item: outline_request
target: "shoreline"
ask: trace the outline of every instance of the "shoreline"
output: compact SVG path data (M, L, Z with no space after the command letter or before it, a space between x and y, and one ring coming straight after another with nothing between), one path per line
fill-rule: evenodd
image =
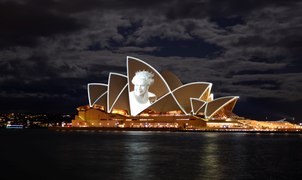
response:
M302 129L284 129L264 130L242 129L190 129L170 128L121 128L101 127L49 127L46 129L50 130L59 131L80 131L84 130L85 131L89 130L94 131L157 131L176 132L219 132L248 133L302 133Z

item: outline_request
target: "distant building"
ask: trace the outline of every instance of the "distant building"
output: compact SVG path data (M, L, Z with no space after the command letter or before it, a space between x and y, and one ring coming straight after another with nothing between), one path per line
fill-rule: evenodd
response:
M215 99L212 91L212 83L206 82L196 82L183 84L177 76L168 70L160 73L150 65L143 61L133 57L127 56L127 75L116 73L109 73L108 84L98 83L89 83L87 87L88 89L88 95L89 105L78 107L78 114L72 122L72 127L132 127L193 128L206 127L206 121L213 120L218 120L235 119L239 117L232 112L235 105L239 97L233 96L222 97Z

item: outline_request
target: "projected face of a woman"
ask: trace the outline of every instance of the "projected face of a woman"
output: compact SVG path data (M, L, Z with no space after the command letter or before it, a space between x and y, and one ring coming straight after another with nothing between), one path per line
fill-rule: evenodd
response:
M134 94L137 96L142 96L146 94L148 92L149 86L148 82L144 79L137 79L134 85Z
M143 70L143 71L137 71L131 81L133 85L133 90L129 92L129 100L131 112L131 115L136 115L148 107L155 101L156 97L155 93L149 92L149 87L154 83L153 74L147 71Z

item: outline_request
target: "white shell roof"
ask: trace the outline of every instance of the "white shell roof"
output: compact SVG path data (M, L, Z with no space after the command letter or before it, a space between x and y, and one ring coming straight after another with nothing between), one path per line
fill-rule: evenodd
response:
M192 114L194 115L200 112L203 112L206 118L211 118L220 110L230 104L232 105L231 109L232 111L239 97L237 96L230 96L213 99L214 95L211 93L212 83L206 82L195 82L184 84L176 77L176 75L168 71L164 71L161 75L157 70L147 63L139 59L133 57L127 56L127 75L116 73L109 73L108 84L98 83L88 83L88 94L90 108L95 104L103 105L109 113L114 109L112 108L122 109L126 110L130 115L135 116L139 114L146 109L150 109L157 112L164 112L181 110L186 115ZM141 109L132 109L138 107L130 107L129 94L134 88L131 80L137 71L141 71L145 70L153 74L154 82L148 90L156 95L156 100L150 105Z

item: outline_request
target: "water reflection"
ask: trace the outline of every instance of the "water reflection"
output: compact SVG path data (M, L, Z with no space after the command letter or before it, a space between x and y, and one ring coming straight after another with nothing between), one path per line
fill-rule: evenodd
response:
M175 180L180 179L293 179L302 176L300 169L302 165L302 136L298 134L261 134L239 133L178 133L156 132L100 132L90 131L60 132L36 130L12 131L0 131L0 140L2 144L0 151L2 155L2 164L6 165L1 170L6 175L3 179L83 179L87 180L108 179L171 179Z
M219 154L218 145L216 141L212 139L211 139L204 141L205 145L201 150L200 148L200 153L201 151L199 158L200 158L200 162L199 167L200 165L201 173L197 176L199 176L199 178L213 179L215 177L221 177L220 173L223 168L224 167L220 167L219 159L218 158Z
M150 144L147 142L135 142L135 139L131 138L127 140L127 144L125 144L124 149L124 159L125 165L122 170L125 177L131 177L131 179L142 179L148 172L149 162L152 160L149 158L150 150Z

